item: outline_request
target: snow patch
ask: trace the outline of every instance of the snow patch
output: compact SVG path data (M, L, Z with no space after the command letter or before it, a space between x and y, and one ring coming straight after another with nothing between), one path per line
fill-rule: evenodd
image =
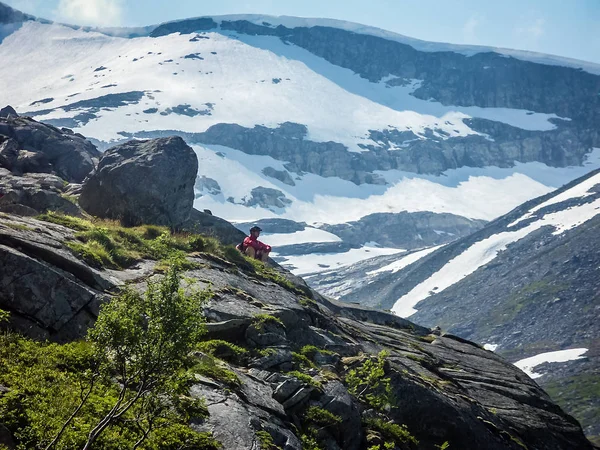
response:
M556 204L575 198L583 198L594 193L589 191L597 185L600 184L600 173L589 178L567 190L530 209L525 215L508 225L509 228L533 216L536 211L551 205ZM600 149L593 149L596 151Z
M542 353L528 358L523 359L514 363L514 365L520 369L533 379L543 376L543 374L535 373L532 369L544 363L562 363L581 359L585 358L582 356L589 350L586 348L577 348L573 349Z
M404 252L405 250L394 248L362 246L364 247L339 253L321 253L293 256L286 256L284 261L280 264L288 269L296 275L300 276L322 272L341 268L358 262L367 259L383 255L389 255ZM274 251L271 256L278 256Z
M402 317L408 317L417 312L414 306L434 293L438 293L460 281L494 259L500 251L504 250L508 245L521 239L534 231L546 226L554 227L553 235L558 235L580 225L600 213L600 198L593 202L577 206L553 213L547 214L540 219L519 230L502 232L496 234L475 243L462 253L446 263L440 270L415 287L395 303L392 309L396 314Z
M376 275L385 272L390 272L393 274L415 262L436 250L444 245L432 247L412 253L406 256L400 258L400 259L380 268L372 271L366 272L366 275Z

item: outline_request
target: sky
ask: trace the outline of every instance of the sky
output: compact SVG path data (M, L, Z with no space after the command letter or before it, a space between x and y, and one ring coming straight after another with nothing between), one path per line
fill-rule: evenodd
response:
M340 19L378 27L422 40L520 49L558 55L600 63L600 0L506 0L500 1L476 0L252 0L0 0L19 10L47 19L80 25L121 26L145 26L171 20L207 15L236 14L252 13Z

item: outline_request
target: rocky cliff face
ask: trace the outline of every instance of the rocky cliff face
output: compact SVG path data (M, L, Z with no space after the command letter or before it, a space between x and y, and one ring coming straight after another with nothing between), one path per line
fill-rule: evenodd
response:
M358 301L383 308L403 308L402 303L416 301L411 319L430 326L438 325L465 338L493 345L496 352L514 361L545 353L575 348L587 348L584 359L563 364L540 365L540 384L547 387L583 421L590 436L598 436L598 398L591 385L598 382L598 324L596 319L600 304L599 289L598 228L600 224L599 205L599 173L595 171L548 196L529 202L472 234L402 267L379 270L378 277L370 280L364 271L372 273L386 264L362 269L362 283L357 282L339 294L344 301ZM315 285L329 285L330 289L343 289L345 279L360 278L357 273L323 275ZM489 260L477 248L498 254ZM476 266L464 271L460 264ZM505 244L499 247L495 243L503 240ZM475 262L480 258L487 264Z
M577 422L552 403L534 381L493 353L460 338L422 327L387 313L328 300L308 288L303 282L280 268L255 266L223 247L210 247L201 238L185 242L181 240L169 244L185 260L184 288L193 281L195 287L210 287L215 294L205 308L209 339L220 339L247 349L243 356L216 352L215 364L233 374L229 378L197 376L191 386L189 396L205 399L209 415L190 424L196 431L210 431L226 449L263 447L266 436L281 448L301 450L307 441L300 433L308 433L320 449L365 449L386 443L397 449L434 449L446 442L455 448L510 449L591 449ZM143 291L148 281L161 276L160 261L151 253L169 243L168 234L157 238L155 228L127 229L50 214L37 219L2 213L0 220L0 308L11 312L11 328L36 338L66 341L80 338L94 321L101 303L109 300L125 284ZM122 245L102 263L80 249L95 238L98 245ZM231 238L223 223L212 229L213 235ZM1 427L6 443L17 439L7 427ZM319 422L333 416L335 422ZM142 246L158 239L150 248ZM320 414L307 416L309 409Z

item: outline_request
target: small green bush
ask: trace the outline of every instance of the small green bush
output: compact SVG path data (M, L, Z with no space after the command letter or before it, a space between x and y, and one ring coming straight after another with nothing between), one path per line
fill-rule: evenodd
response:
M275 445L273 438L267 431L260 431L256 432L256 436L260 444L260 450L281 450L281 447Z
M309 359L305 356L300 353L294 352L292 352L292 356L294 365L299 368L316 368L316 365Z
M389 353L383 350L376 358L368 357L361 366L348 372L346 376L346 381L349 392L360 400L368 404L378 410L382 410L386 407L393 404L391 385L391 381L389 377L385 377L385 361Z
M322 408L316 406L312 406L308 408L305 414L305 420L315 424L321 427L329 427L337 425L341 423L342 421L341 417L330 412Z
M314 361L315 356L319 353L321 354L328 355L335 355L335 353L331 351L325 349L321 349L313 345L305 345L300 351L300 353L309 359Z
M281 326L285 328L285 326L279 318L269 314L256 314L252 319L252 324L256 329L260 330L264 330L265 324L276 324Z
M193 252L201 252L219 254L222 250L218 241L211 237L192 234L174 234L168 228L154 225L145 225L128 228L121 226L117 221L103 220L90 220L53 213L38 215L38 219L62 225L77 231L75 235L76 241L67 242L67 246L78 256L91 265L97 268L106 268L120 269L129 267L142 259L160 260L156 271L166 271L168 267L175 264L182 270L190 270L198 267L186 259L187 254Z
M418 441L408 430L406 426L384 421L383 419L377 418L369 418L364 421L364 426L370 429L378 432L387 440L392 440L396 445L401 446L405 445L416 446L418 445Z

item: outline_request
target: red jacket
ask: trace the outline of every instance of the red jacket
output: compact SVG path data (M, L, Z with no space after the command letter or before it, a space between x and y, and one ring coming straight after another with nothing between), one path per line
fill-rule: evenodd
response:
M270 252L271 250L271 246L265 244L255 238L251 236L249 236L244 239L243 244L245 250L248 247L252 247L257 251L263 251Z

